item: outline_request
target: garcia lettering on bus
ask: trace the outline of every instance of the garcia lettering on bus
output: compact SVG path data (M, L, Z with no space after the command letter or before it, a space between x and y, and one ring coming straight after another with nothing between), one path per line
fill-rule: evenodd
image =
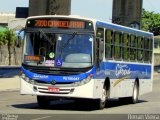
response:
M130 75L131 71L129 67L127 66L129 65L123 64L117 64L116 69L116 73L115 73L117 77L117 78L121 75L125 75L123 76L127 75Z

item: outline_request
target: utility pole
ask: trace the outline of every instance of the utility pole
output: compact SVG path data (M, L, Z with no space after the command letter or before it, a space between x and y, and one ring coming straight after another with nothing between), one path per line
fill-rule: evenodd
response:
M29 0L29 16L44 15L70 15L71 13L71 0Z
M118 24L134 28L139 29L141 29L141 24L142 10L142 6L143 0L113 0L113 4L112 17L112 22Z

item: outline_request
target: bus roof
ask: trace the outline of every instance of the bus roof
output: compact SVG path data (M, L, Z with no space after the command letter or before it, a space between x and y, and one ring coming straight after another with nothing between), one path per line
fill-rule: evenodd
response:
M62 18L69 18L78 19L87 20L95 22L97 20L93 19L84 17L82 17L78 15L67 15L69 16L61 15L44 15L40 16L33 16L26 18L28 19L41 18L51 18L52 17L57 18L61 17Z

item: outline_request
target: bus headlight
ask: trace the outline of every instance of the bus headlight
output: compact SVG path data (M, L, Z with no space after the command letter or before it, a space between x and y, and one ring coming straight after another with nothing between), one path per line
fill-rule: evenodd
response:
M87 78L78 82L73 83L73 86L80 86L88 83L89 81L90 83L90 79L91 80L93 75L91 73Z
M34 80L30 80L30 83L33 84L36 82Z
M34 84L34 80L33 80L29 78L23 73L22 72L20 77L25 80L25 81L29 83Z
M30 82L30 80L27 76L25 79L26 82Z
M21 78L25 80L27 82L31 81L30 80L23 72L21 75Z
M26 77L26 76L23 72L20 77L23 79L27 78Z

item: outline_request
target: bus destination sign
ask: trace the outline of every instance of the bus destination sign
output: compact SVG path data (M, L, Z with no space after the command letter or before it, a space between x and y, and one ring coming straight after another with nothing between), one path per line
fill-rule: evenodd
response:
M84 28L84 22L78 21L65 21L51 20L36 20L35 25L35 27L53 27L68 28Z
M86 25L85 27L86 22L78 20L61 20L47 19L36 19L34 20L28 20L27 23L27 27L35 27L37 28L42 27L47 28L51 27L56 28L74 28L81 29L85 29ZM92 26L92 25L90 22L90 26Z

